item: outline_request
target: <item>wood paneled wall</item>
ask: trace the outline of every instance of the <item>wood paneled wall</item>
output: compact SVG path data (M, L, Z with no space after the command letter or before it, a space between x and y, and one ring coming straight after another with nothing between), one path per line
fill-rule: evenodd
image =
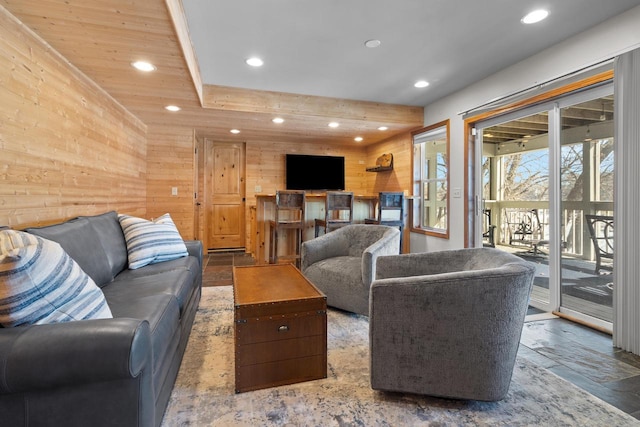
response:
M101 213L111 209L148 218L170 213L184 238L189 239L197 235L194 225L194 135L205 137L209 126L227 126L212 119L210 110L186 107L179 115L170 115L159 106L158 111L142 123L23 24L0 7L0 82L0 150L0 222L17 228L60 221L75 216ZM286 153L315 154L346 156L346 188L358 194L373 194L383 190L402 190L410 188L410 134L368 146L340 145L315 141L281 142L272 137L263 139L252 137L246 143L247 240L251 238L250 208L255 205L256 186L262 187L260 193L272 193L285 187L284 165ZM395 170L385 173L369 173L364 169L374 165L377 157L386 151L394 154ZM177 195L172 195L172 187L177 187Z
M345 182L347 190L352 191L357 194L376 194L380 191L401 191L410 189L411 181L411 134L407 133L390 139L375 145L366 147L341 146L328 144L308 143L297 144L285 142L261 141L246 141L246 247L248 251L252 246L252 226L251 207L256 205L256 194L274 194L277 190L285 188L285 153L345 156ZM192 238L198 234L193 228L194 209L193 188L195 134L192 129L186 127L150 125L148 133L148 183L147 214L150 218L170 213L184 238ZM366 168L375 165L376 158L383 153L394 153L394 171L378 173L366 172ZM178 186L178 196L172 196L170 189ZM207 136L198 134L198 139ZM260 187L261 191L256 192L256 187Z
M412 137L410 133L404 133L367 147L367 165L374 166L377 158L381 155L387 153L393 154L394 167L392 171L366 174L366 184L367 192L371 194L376 194L382 191L402 191L407 190L409 196L411 192L412 166L411 162L412 144Z
M194 145L195 137L193 128L173 126L169 123L165 126L152 124L148 129L147 160L148 175L147 182L147 215L150 219L169 213L184 239L191 239L195 238L194 223ZM177 187L177 195L172 195L172 187Z
M0 6L0 224L18 228L55 222L79 215L89 215L114 210L142 216L146 214L146 126L8 12Z
M246 165L247 223L247 236L246 249L252 248L250 207L256 205L256 194L273 194L278 190L286 188L285 175L285 154L294 154L345 156L345 186L347 191L352 191L357 194L367 194L365 177L366 161L366 149L361 147L345 147L327 144L309 143L300 144L252 141L246 144ZM255 191L257 186L262 187L260 192ZM328 174L334 171L327 171Z
M367 194L365 178L366 158L366 149L359 147L346 147L314 143L300 144L253 141L247 143L246 167L247 183L247 203L255 206L255 186L261 186L260 194L273 194L278 190L285 189L286 185L285 178L285 154L301 154L339 156L345 156L345 186L347 191L352 191L357 194ZM334 171L326 171L328 175Z

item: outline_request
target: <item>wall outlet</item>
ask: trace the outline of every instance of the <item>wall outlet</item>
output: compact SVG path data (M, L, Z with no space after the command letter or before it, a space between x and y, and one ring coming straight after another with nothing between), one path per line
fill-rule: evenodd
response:
M454 187L452 190L452 197L455 198L461 198L461 188L458 187Z
M173 196L177 196L178 194L178 187L172 187L171 190L171 195Z
M262 191L262 187L260 185L256 185L254 188L254 192L257 193L261 193Z

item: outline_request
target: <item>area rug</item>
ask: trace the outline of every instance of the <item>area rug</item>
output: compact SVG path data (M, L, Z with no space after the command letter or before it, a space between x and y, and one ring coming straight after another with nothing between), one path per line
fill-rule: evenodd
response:
M636 419L572 385L554 374L518 357L508 396L503 401L490 403L442 399L407 394L378 392L371 389L369 383L368 318L330 309L328 313L328 375L325 379L237 394L234 387L233 306L232 287L203 288L203 295L183 361L163 422L163 426L416 426L623 426L640 425Z

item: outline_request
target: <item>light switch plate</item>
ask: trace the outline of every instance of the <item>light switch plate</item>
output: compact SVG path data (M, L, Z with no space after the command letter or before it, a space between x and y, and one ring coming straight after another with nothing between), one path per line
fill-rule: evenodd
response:
M171 190L171 195L173 196L177 196L178 194L178 187L172 187Z

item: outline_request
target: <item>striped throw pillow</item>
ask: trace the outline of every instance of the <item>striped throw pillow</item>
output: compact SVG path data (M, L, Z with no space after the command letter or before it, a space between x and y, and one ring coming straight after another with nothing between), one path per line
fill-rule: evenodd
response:
M108 306L102 291L94 282L62 248L59 244L28 233L15 230L1 230L0 235L0 324L5 327L12 327L24 325L56 323L76 320L112 318L112 314Z
M188 252L185 244L169 214L167 213L153 221L121 214L118 217L125 237L128 254L129 269L137 269L147 265L187 256Z

